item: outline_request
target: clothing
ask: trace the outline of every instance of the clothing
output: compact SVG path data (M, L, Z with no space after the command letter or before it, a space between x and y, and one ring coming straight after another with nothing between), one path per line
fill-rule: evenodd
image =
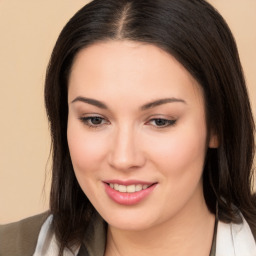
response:
M48 213L44 213L15 223L0 226L0 256L38 256L57 255L56 252L58 249L54 234L51 229L51 225L52 217ZM249 227L246 221L244 220L243 224L227 224L220 222L218 223L216 243L216 252L214 247L210 256L256 256L256 245ZM73 253L67 250L65 256L73 255L80 256L103 256L106 242L106 224L98 214L90 224L86 232L83 245L79 248L75 248Z
M44 213L33 217L31 217L21 221L9 224L4 225L0 225L0 256L29 256L33 255L37 242L37 240L41 227L46 220L49 214L48 213Z
M216 243L216 256L256 256L256 246L255 239L246 220L242 216L243 222L242 224L236 224L232 223L228 224L221 222L219 223L218 228Z

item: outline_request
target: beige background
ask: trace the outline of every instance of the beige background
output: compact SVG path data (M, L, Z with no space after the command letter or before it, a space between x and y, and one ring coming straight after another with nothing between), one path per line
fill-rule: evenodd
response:
M46 0L42 1L28 0L0 0L0 112L0 223L4 223L17 220L46 210L48 206L49 182L50 178L49 173L46 177L45 191L43 190L45 175L49 169L47 162L50 146L50 142L43 100L43 84L46 66L53 46L62 27L73 14L88 1L76 0ZM254 112L256 115L256 49L256 0L211 0L210 2L220 11L227 21L236 38L247 81Z

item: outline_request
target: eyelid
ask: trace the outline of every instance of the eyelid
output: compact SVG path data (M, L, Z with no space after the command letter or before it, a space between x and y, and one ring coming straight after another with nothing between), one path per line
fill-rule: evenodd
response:
M108 124L110 124L110 121L106 118L103 116L99 114L95 114L91 113L92 114L85 114L81 116L78 118L82 123L90 128L94 128L95 129L100 128ZM146 125L150 125L157 129L161 129L173 126L176 124L177 120L177 118L171 117L170 116L166 117L166 116L153 115L149 117L145 123ZM93 118L98 118L100 122L98 123L93 124L92 121ZM152 122L158 122L157 121L160 123L156 124L158 123L153 124Z
M90 128L94 128L95 129L100 128L105 125L110 123L106 118L98 114L86 114L88 115L84 115L78 118L82 123ZM98 124L90 124L90 122L92 118L98 118L102 120L103 121L105 122Z
M146 122L147 125L150 125L151 122L157 121L156 120L165 122L166 124L161 125L157 125L151 124L154 127L158 129L161 129L174 126L176 124L177 120L177 118L171 117L155 116L151 116Z

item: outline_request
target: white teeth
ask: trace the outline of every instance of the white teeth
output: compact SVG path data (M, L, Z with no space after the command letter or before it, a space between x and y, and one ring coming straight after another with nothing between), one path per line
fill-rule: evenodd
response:
M140 191L148 188L151 185L144 185L140 184L128 185L128 186L116 184L109 183L109 186L115 190L123 193L128 192L128 193L132 193Z
M136 186L136 191L141 191L143 188L144 187L140 184L139 184L137 185Z
M127 187L126 191L130 193L134 193L136 190L135 189L135 185L131 185L127 186Z
M124 192L123 193L127 191L127 187L123 185L119 185L118 187L118 191L120 192Z
M148 185L143 185L143 190L148 188L150 186Z

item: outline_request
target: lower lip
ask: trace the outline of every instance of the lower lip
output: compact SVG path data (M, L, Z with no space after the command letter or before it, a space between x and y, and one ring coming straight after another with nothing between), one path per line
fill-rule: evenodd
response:
M146 189L132 193L123 193L115 190L111 188L108 184L104 183L105 187L105 190L108 196L114 201L119 204L124 205L132 205L136 204L140 202L144 199L153 191L157 184L154 184L149 187Z

